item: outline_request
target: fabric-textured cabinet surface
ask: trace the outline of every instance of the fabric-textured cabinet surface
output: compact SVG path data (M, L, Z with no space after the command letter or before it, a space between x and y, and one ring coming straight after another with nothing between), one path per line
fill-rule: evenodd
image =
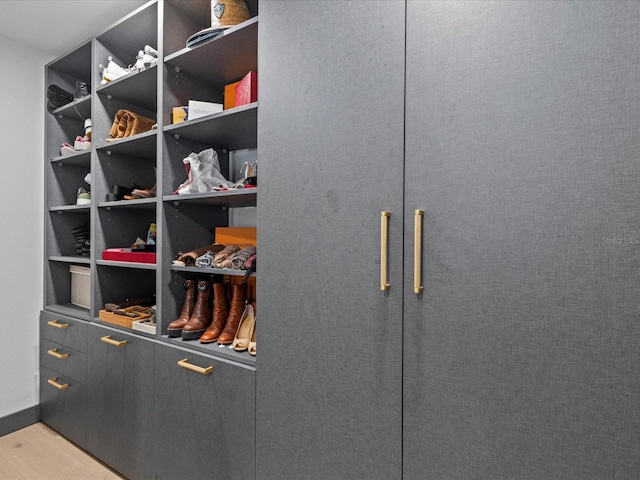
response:
M373 2L305 2L269 1L260 3L259 59L260 83L260 111L258 139L261 169L258 193L260 244L257 383L257 479L308 478L393 479L401 476L401 261L402 235L389 236L389 249L399 253L389 261L390 292L380 291L380 211L393 211L389 224L400 225L402 204L404 84L404 3L394 2L393 8L374 8Z
M423 295L408 294L405 303L404 377L404 478L547 478L570 479L637 478L640 474L640 333L637 326L640 294L640 187L640 2L425 2L409 0L407 8L407 108L405 216L409 226L413 209L424 209ZM412 281L413 230L406 231L405 281Z
M153 458L154 438L152 429L154 409L153 379L154 343L149 340L117 330L91 324L88 329L89 353L89 363L87 429L87 449L128 478L133 479L152 478L154 471Z

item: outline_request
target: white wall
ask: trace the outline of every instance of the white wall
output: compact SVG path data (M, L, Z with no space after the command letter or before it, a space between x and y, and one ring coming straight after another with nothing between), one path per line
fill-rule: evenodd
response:
M39 404L38 381L38 317L43 301L43 242L44 106L44 65L53 58L0 35L0 63L3 72L0 76L0 317L0 418Z

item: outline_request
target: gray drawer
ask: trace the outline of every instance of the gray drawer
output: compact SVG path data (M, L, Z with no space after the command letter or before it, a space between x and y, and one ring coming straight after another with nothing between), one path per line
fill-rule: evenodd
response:
M78 351L50 341L45 339L40 339L40 364L45 367L59 374L70 378L78 382L86 385L87 363L87 355Z
M72 379L58 374L41 366L40 375L40 416L42 421L81 447L86 449L86 442L87 408L86 404L87 390L85 386L76 382Z
M45 311L41 311L40 320L40 334L41 338L49 340L60 345L83 353L87 353L87 322L76 319L66 316Z

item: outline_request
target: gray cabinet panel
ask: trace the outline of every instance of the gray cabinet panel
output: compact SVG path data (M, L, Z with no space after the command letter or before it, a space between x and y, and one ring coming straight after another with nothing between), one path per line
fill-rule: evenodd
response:
M171 480L182 478L194 480L198 479L245 480L255 478L255 371L248 367L233 364L202 355L194 355L191 351L180 348L156 344L154 433L156 478ZM179 367L178 362L184 359L194 367L212 367L212 372L205 375Z
M40 417L42 421L82 448L86 448L86 430L87 426L86 415L86 387L79 383L67 377L41 366L40 371ZM60 389L49 383L49 379L57 383Z
M117 330L91 325L89 329L89 362L88 401L90 406L88 413L87 449L114 469L131 479L153 478L153 446L154 440L152 428L153 420L153 367L154 357L153 342L136 335L130 335ZM125 345L117 346L100 341L103 336L110 336L113 341L127 341Z
M405 301L404 412L405 478L637 478L640 473L640 396L638 313L640 252L639 167L640 81L638 40L640 4L636 2L407 2L407 76L406 211L405 282L411 282L413 253L412 209L424 209L424 294L408 294Z
M40 364L43 366L83 384L86 384L87 360L87 355L64 346L49 341L45 339L40 339Z
M87 323L70 317L46 311L41 311L40 318L40 336L44 338L77 351L86 353L87 349Z
M381 8L379 2L305 2L273 1L260 3L259 55L260 99L258 130L261 169L258 193L260 250L257 379L257 474L260 479L312 478L399 478L401 474L402 242L402 196L404 113L404 3ZM380 290L380 211L390 210L389 253L389 292Z

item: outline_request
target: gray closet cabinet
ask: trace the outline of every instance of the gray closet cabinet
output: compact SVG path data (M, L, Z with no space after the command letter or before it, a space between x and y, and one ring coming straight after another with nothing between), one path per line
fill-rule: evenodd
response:
M156 367L154 373L155 393L154 397L155 413L153 425L155 452L155 479L204 479L243 480L255 478L255 372L250 366L240 367L230 362L205 355L195 355L192 350L157 343L155 347Z
M118 330L96 325L91 323L88 327L89 364L87 428L87 450L122 474L131 479L152 478L154 474L153 455L154 437L152 428L154 408L153 368L154 356L154 342L137 335L131 335Z
M638 319L640 236L638 204L640 97L639 49L640 5L636 2L409 2L379 7L379 2L264 2L260 16L261 105L258 138L262 165L260 204L261 268L270 273L259 290L261 355L257 367L257 478L536 478L636 478L640 473L640 395ZM381 290L381 211L388 211L388 290ZM415 264L421 268L414 285Z
M260 254L257 325L260 349L257 365L257 479L347 479L399 478L401 474L402 426L402 243L404 107L404 4L398 1L381 9L379 2L268 2L261 3L259 36L260 104L258 135L262 169L258 193ZM389 228L389 290L380 291L381 211L390 211Z
M70 317L50 312L42 311L40 317L40 419L83 448L86 448L86 435L87 413L86 403L87 393L87 327L86 323Z
M639 298L640 236L639 188L640 60L640 5L636 2L407 2L405 193L405 225L412 225L413 209L424 209L423 294L415 295L405 288L403 425L404 478L548 478L568 479L637 478L640 474L640 376ZM405 231L405 283L411 283L412 228Z

